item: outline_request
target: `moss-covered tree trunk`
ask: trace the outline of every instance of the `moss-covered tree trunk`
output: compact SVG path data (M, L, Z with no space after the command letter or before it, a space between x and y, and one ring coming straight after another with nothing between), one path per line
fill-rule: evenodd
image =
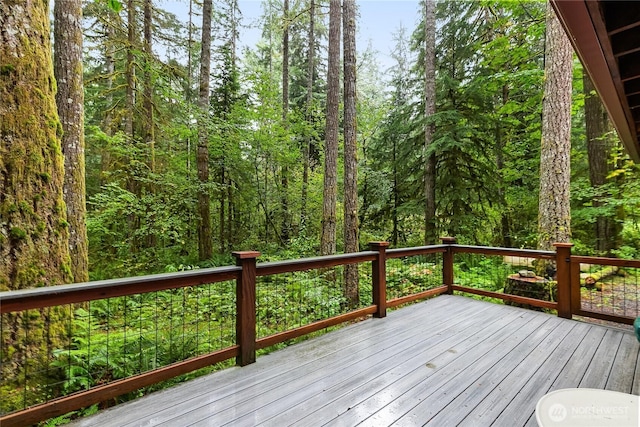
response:
M0 8L0 105L0 257L0 290L21 289L68 283L71 279L70 261L68 247L68 226L63 198L64 160L61 148L62 129L57 113L55 101L56 88L53 71L47 2L3 1L4 7Z
M55 24L54 39L54 72L58 86L56 97L57 109L63 129L62 148L64 155L64 185L63 190L67 211L67 220L69 224L69 247L71 258L71 267L75 283L88 281L88 245L86 228L85 167L83 66L82 6L82 0L67 0L64 2L56 1L54 7L54 20Z
M69 238L65 204L63 198L64 160L61 148L62 129L56 109L55 98L56 87L54 78L51 50L48 1L1 0L0 9L0 291L23 289L69 283L72 279L68 244ZM59 346L64 333L62 314L55 310L44 309L23 313L3 315L0 342L0 376L5 381L0 393L0 410L6 410L36 403L48 392L41 379L47 375L46 371L39 370L50 359L53 349Z

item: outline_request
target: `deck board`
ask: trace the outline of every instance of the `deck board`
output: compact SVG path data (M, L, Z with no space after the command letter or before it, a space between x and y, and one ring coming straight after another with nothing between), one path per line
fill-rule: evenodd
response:
M489 393L486 399L469 413L465 419L462 425L489 425L493 423L500 425L525 425L531 416L531 411L523 411L522 407L529 407L530 402L537 402L550 388L559 373L559 367L565 366L581 342L589 326L575 321L575 326L563 337L562 346L559 345L552 349L545 349L539 348L542 352L551 351L547 358L542 354L540 360L544 360L539 366L532 369L530 365L521 365L510 374L513 378L509 378L507 382L497 387Z
M450 334L443 340L437 344L423 347L418 351L406 354L399 359L392 360L390 365L382 367L374 366L369 368L359 382L327 390L317 399L302 407L304 419L296 420L298 425L314 425L317 419L330 419L344 413L343 422L355 423L358 418L347 420L346 412L350 411L348 416L355 417L358 413L369 414L369 409L360 410L359 404L368 399L374 399L379 405L388 388L389 390L409 388L407 383L419 377L414 373L429 364L430 369L436 369L438 365L444 365L480 342L476 333L477 322L473 316L469 316L464 324L460 324L461 330L455 334ZM496 311L494 320L490 322L491 328L497 331L504 327L515 318L514 313L508 313L501 311ZM295 416L296 410L290 410L270 420L266 425L277 426L288 419ZM434 354L440 355L440 359L429 361L429 357ZM405 384L395 384L399 380L404 380Z
M119 406L75 422L74 426L287 426L356 426L416 425L513 426L535 425L534 406L540 397L551 390L569 387L595 387L637 394L640 387L639 345L632 332L564 319L542 313L455 296L445 295L389 313L386 319L370 319L260 357L256 363L242 368L235 367L200 378Z

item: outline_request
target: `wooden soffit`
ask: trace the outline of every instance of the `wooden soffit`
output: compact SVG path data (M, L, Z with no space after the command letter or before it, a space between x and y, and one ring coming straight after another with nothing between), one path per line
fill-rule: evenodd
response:
M640 142L638 138L640 131L640 1L572 0L550 0L550 1L586 71L590 76L599 95L628 153L636 163L640 163Z

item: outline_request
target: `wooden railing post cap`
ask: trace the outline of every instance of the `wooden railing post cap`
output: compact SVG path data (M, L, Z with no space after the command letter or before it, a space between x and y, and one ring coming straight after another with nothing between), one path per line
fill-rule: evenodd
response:
M241 260L253 258L255 259L261 255L261 253L257 251L236 251L232 252L232 254L237 260Z
M571 248L575 245L573 243L569 243L555 242L557 243L553 243L553 246L557 248Z
M440 241L441 240L443 244L455 244L456 242L456 238L454 237L450 237L446 236L444 237L440 237Z
M372 248L385 248L389 246L389 242L385 241L376 241L372 242L369 242L369 247Z

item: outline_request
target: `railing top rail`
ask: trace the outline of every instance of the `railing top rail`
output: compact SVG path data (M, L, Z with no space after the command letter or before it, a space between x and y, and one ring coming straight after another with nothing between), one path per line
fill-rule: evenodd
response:
M524 257L546 259L554 259L556 255L555 251L550 251L526 249L500 248L483 246L461 245L455 244L450 246L455 253L472 253L492 255L519 256Z
M396 258L408 256L437 253L441 253L445 252L450 245L438 244L440 245L432 245L416 247L390 249L386 251L387 258Z
M21 290L0 292L0 313L5 313L68 304L85 302L95 300L150 292L236 279L241 272L241 268L236 266L225 266L215 268L199 269L181 272L157 274L126 278L102 280L98 281Z
M377 255L377 251L363 251L359 252L330 255L292 260L258 263L256 267L256 276L263 276L321 268L326 268L335 266L368 261L373 261Z
M614 258L601 257L587 256L572 256L570 260L574 263L578 263L600 265L604 265L635 268L640 268L640 260L633 260Z

